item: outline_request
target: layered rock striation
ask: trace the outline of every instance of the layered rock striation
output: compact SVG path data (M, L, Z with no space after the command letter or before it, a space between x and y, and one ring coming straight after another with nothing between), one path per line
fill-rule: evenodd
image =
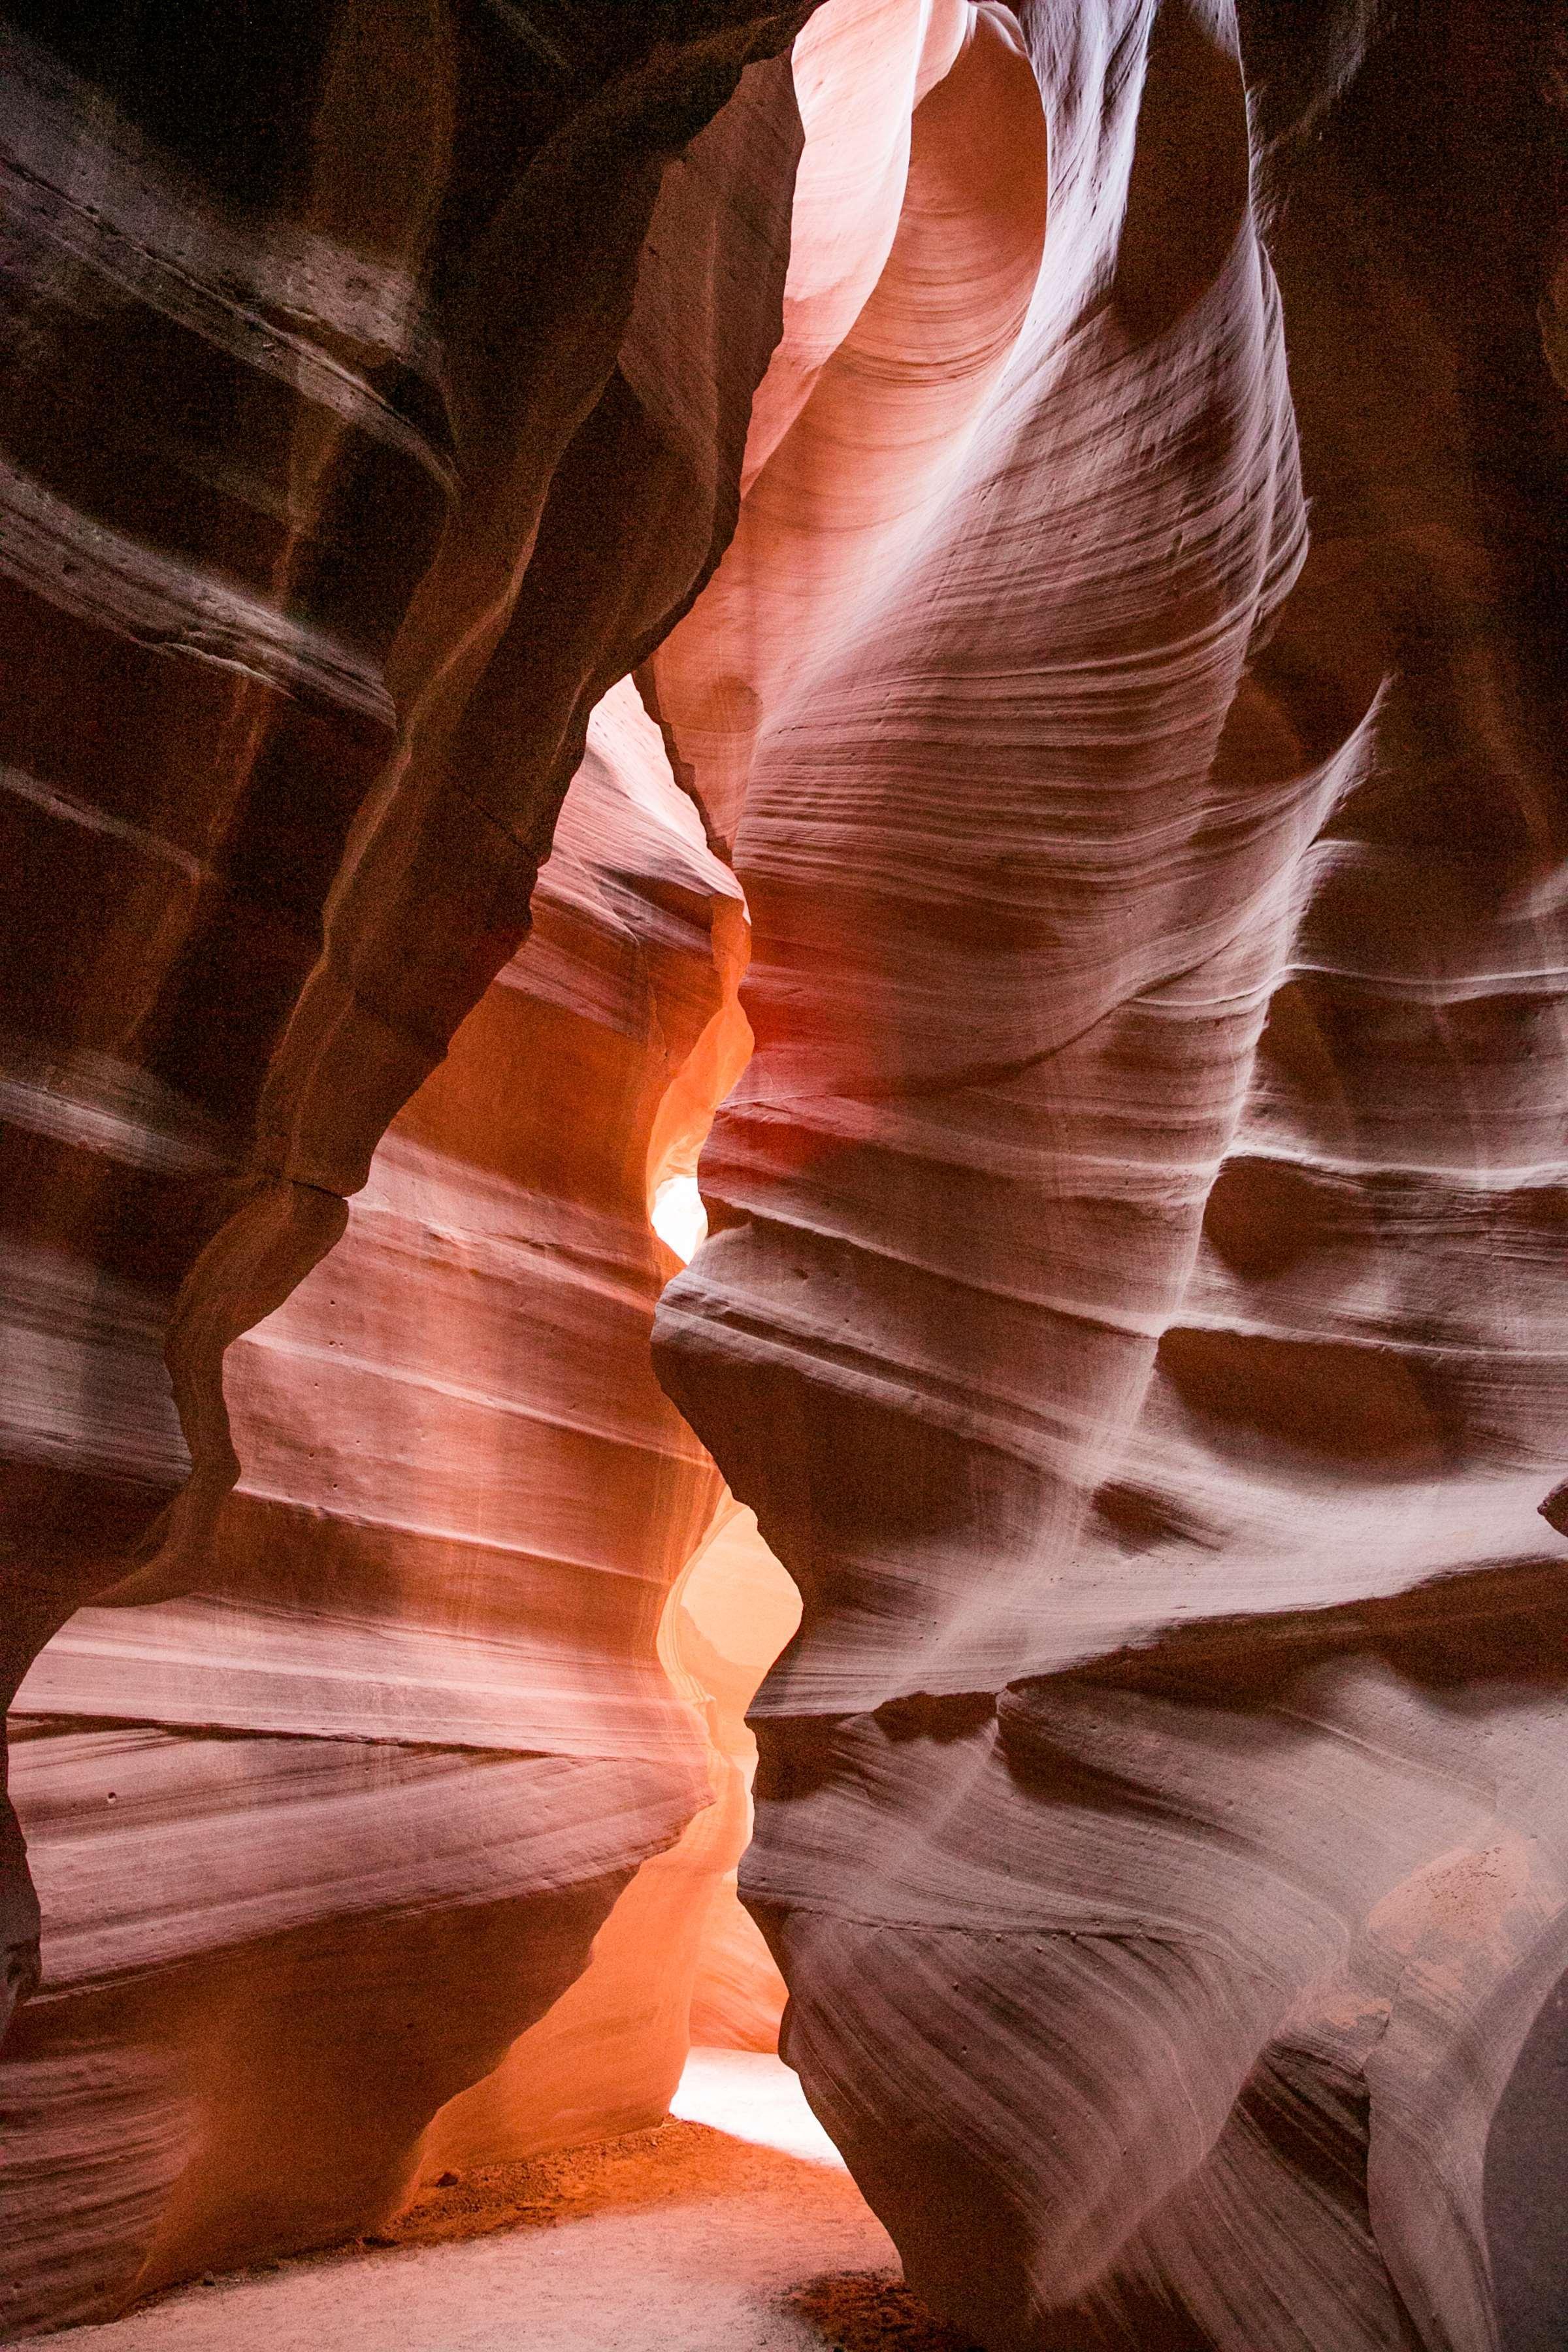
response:
M191 40L175 17L126 26L113 8L59 13L22 0L4 28L9 352L4 384L5 740L0 751L7 857L5 1292L15 1389L5 1423L6 1692L71 1610L136 1570L184 1580L238 1466L225 1419L222 1350L281 1301L338 1237L377 1141L526 932L530 893L594 706L690 598L731 528L750 401L778 334L798 121L783 50L805 12L725 5L601 19L582 12L340 5L301 28L221 8ZM37 1916L8 1828L5 1939L25 1980Z
M1524 11L1255 0L838 0L771 14L717 3L694 12L337 10L307 42L215 23L181 106L153 35L14 19L6 184L18 269L5 624L19 659L0 795L26 856L4 1114L15 1396L5 1430L20 1781L47 1903L48 1979L12 2041L22 2322L80 2315L190 2267L363 2228L442 2165L536 2149L658 2114L689 2031L765 2043L780 1993L726 1882L748 1822L747 1692L803 1599L802 1622L757 1701L758 1823L741 1888L790 1990L784 2048L926 2296L994 2352L1545 2352L1563 2339L1561 1987L1568 1963L1563 1595L1563 248L1553 164L1563 60ZM713 1102L729 1092L699 1164L710 1235L676 1279L649 1226L676 1227ZM26 1981L30 1897L14 1872L8 1929Z
M5 2307L15 2324L86 2315L191 2272L373 2228L426 2176L657 2121L679 2074L704 1921L746 1836L744 1777L707 1734L707 1682L686 1665L680 1584L723 1497L715 1470L653 1381L647 1343L655 1297L674 1263L647 1225L649 1151L666 1100L731 995L739 901L669 774L658 734L626 685L599 711L535 898L532 940L488 992L380 1147L345 1239L277 1311L230 1349L225 1392L243 1477L213 1517L182 1589L79 1611L41 1653L13 1703L14 1787L47 1920L47 1981L16 2021L3 2074L9 2139Z
M603 699L694 593L732 527L750 404L779 331L798 120L784 49L803 13L717 5L692 13L335 7L307 27L222 9L200 28L21 7L7 21L0 182L7 234L1 807L9 855L3 1090L5 1649L17 1797L44 1901L44 1977L5 2053L7 2330L91 2315L172 2276L370 2226L432 2165L551 2145L658 2118L679 2070L703 1923L744 1833L744 1801L680 1671L668 1595L722 1500L718 1475L653 1381L647 1333L669 1258L647 1222L666 1161L689 1159L731 1058L742 908L629 686ZM38 1909L12 1811L0 1822L7 1996L37 1988ZM576 778L523 961L534 882Z
M926 2296L989 2346L1263 2352L1547 2344L1564 2315L1544 2222L1563 2164L1563 2113L1540 2092L1568 1937L1560 1742L1566 1606L1560 1538L1563 821L1558 744L1563 421L1535 309L1556 260L1540 51L1515 16L1457 6L1434 29L1358 13L1037 3L1019 9L1050 162L1043 241L1011 32L996 19L915 113L907 202L879 286L756 480L726 563L652 666L675 760L733 850L755 929L743 1000L757 1049L701 1160L712 1237L660 1305L659 1371L805 1594L803 1629L761 1694L758 1832L742 1882L791 1986L784 2048Z

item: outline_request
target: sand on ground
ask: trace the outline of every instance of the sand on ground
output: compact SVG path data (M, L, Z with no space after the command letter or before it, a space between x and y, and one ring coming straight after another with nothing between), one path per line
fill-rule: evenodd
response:
M66 2352L963 2352L963 2339L931 2318L900 2284L895 2251L806 2106L795 2077L774 2058L699 2051L687 2069L670 2121L660 2127L530 2164L481 2168L425 2192L377 2238L170 2291L107 2325L66 2330L49 2340Z

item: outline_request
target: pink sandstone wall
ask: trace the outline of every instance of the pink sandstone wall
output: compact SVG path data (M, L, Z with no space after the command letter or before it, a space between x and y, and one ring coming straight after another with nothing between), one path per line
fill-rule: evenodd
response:
M864 0L575 20L564 75L467 8L324 11L320 39L192 49L179 107L153 50L107 47L22 3L8 45L6 194L26 331L5 389L3 807L18 875L3 1095L13 1782L44 1901L44 1978L7 2043L15 2325L82 2315L201 2265L361 2229L443 2165L529 2152L657 2116L689 2035L784 2046L925 2296L994 2352L1552 2352L1563 2335L1561 1996L1568 1956L1562 1718L1563 646L1562 64L1546 26L1469 0L1405 13L1362 0ZM19 1992L37 1912L13 1843L4 1915ZM710 1232L683 1272L648 1223L691 1217L695 1170Z

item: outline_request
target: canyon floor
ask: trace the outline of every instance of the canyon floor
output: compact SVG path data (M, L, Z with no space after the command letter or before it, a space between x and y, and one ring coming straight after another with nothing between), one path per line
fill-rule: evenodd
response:
M774 2058L698 2051L664 2126L529 2164L481 2168L423 2194L376 2242L329 2250L173 2291L104 2326L68 2330L53 2340L70 2352L965 2352L963 2338L931 2318L900 2284L895 2251L808 2110L795 2075Z

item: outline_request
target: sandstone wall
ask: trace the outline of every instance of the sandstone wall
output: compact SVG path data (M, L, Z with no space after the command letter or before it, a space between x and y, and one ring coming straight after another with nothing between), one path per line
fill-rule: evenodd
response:
M43 1981L6 2048L5 2320L17 2327L82 2316L192 2268L363 2229L417 2177L433 2117L447 2157L573 2138L657 2116L679 2066L701 1924L745 1828L700 1713L660 1662L668 1594L721 1500L718 1477L651 1378L647 1330L669 1258L648 1230L648 1191L729 1067L710 1033L733 989L742 917L629 686L602 713L584 761L588 714L691 597L732 528L751 397L778 335L799 124L784 50L805 11L727 5L617 13L344 4L300 20L219 5L201 20L18 5L5 24L0 190L6 225L1 800L7 877L0 1150L5 1688L44 1914ZM37 1984L38 1908L11 1810L0 1821L7 1999ZM510 2053L587 1970L594 2063ZM626 1939L649 1857L668 1855L657 1934ZM576 794L523 961L532 887L573 774ZM445 2111L511 2061L488 2111Z
M804 1627L759 1698L759 1827L742 1880L792 1990L784 2048L926 2296L991 2347L1245 2352L1546 2345L1568 2307L1548 2217L1563 2179L1563 2112L1544 2087L1568 1934L1562 1727L1563 1090L1562 401L1552 378L1551 53L1520 13L1035 4L1018 10L1044 108L1049 190L1042 244L1028 192L1032 134L1005 115L1005 24L916 110L907 203L878 287L758 478L720 574L651 665L676 760L733 849L755 929L743 1000L757 1047L700 1162L713 1237L660 1304L659 1372L805 1594Z
M237 1468L221 1397L222 1349L281 1300L337 1237L377 1141L527 930L529 895L594 706L689 599L731 528L751 395L777 338L798 122L783 49L802 14L713 2L670 37L663 10L538 27L481 8L339 6L298 24L220 6L188 40L174 17L124 24L112 5L59 13L22 0L5 27L9 352L4 384L6 874L5 1305L15 1387L5 1423L6 1693L73 1608L137 1570L181 1578ZM6 1843L6 1941L24 1951L35 1922L14 1842Z
M740 904L628 684L601 706L535 898L533 931L380 1146L345 1239L227 1358L225 1389L242 1474L178 1591L79 1611L44 1649L13 1702L14 1790L46 1916L46 1984L18 2019L6 2055L5 2309L15 2324L79 2315L191 2272L374 2227L422 2176L656 2122L679 2074L703 1922L746 1837L744 1779L708 1736L705 1684L684 1667L678 1583L723 1498L716 1472L653 1381L647 1339L658 1287L675 1265L647 1225L648 1150L666 1096L731 994Z
M5 1439L21 1764L54 1935L6 2068L26 2106L17 2231L33 2319L75 2314L197 2263L363 2225L424 2172L657 2113L687 2030L765 2042L779 1991L725 1885L747 1822L745 1691L800 1589L803 1620L757 1704L758 1827L741 1887L790 1989L785 2050L926 2296L996 2352L1546 2352L1563 2340L1561 2043L1568 1913L1563 1767L1563 250L1555 162L1564 66L1544 11L1349 0L836 0L803 19L714 3L691 12L522 12L571 70L524 66L487 15L342 10L226 75L222 13L178 109L134 39L47 57L17 18L7 184L24 290L2 424L13 456L4 803L23 854L5 1129L15 1392ZM658 1309L658 1393L646 1358L663 1255L647 1216L687 1188L710 1107L730 1090L699 1168L710 1235ZM528 949L525 908L569 778L581 767ZM15 1873L8 1929L26 1979L30 1900Z

